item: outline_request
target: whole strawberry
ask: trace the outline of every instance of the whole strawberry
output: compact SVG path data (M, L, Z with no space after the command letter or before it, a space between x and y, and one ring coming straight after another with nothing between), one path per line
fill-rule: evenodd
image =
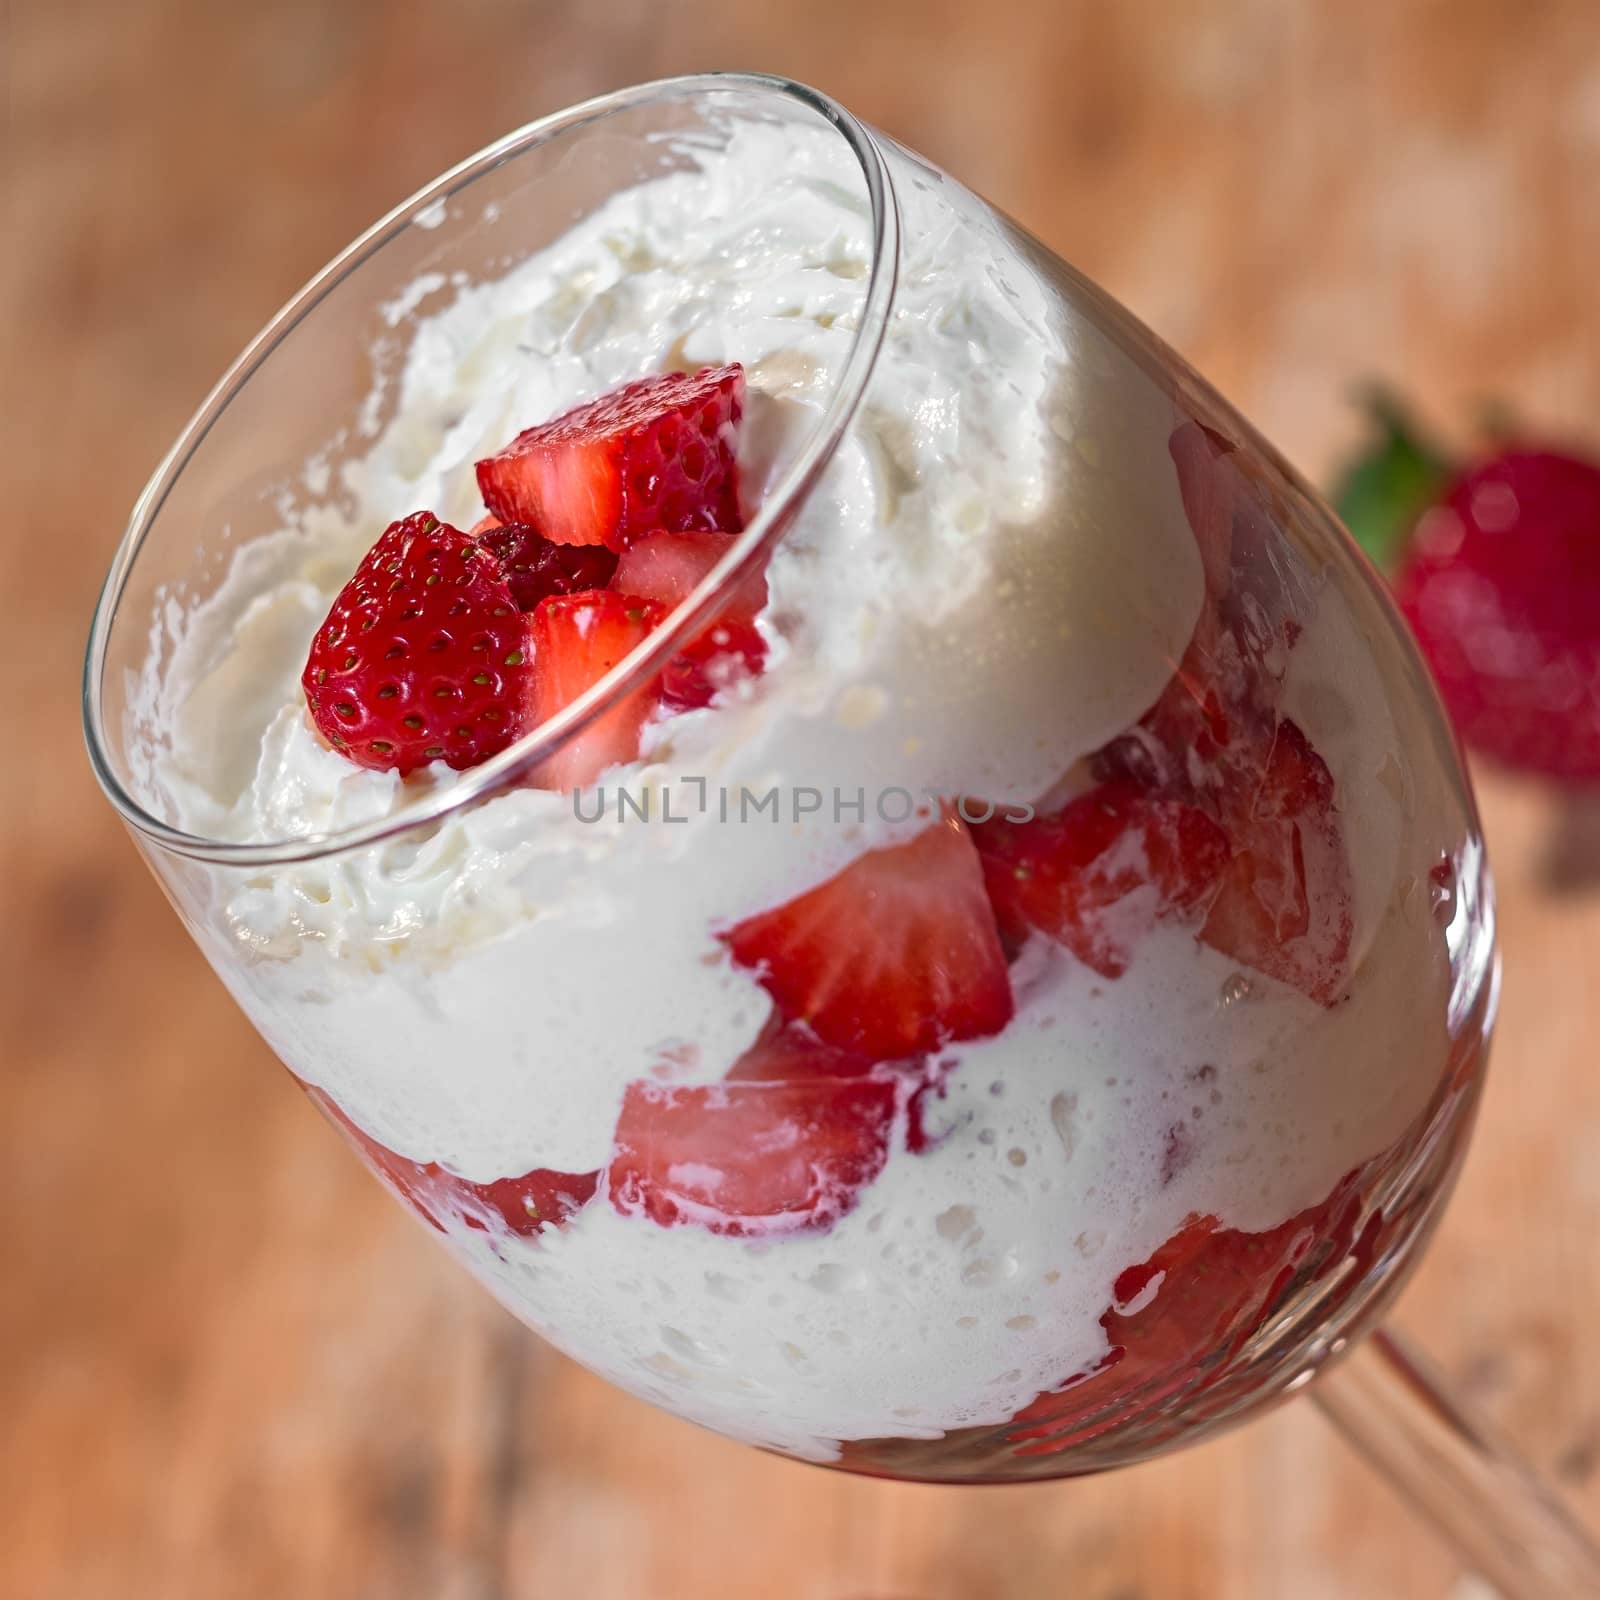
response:
M1600 467L1565 454L1513 449L1458 476L1441 502L1422 516L1395 578L1396 597L1427 655L1457 729L1469 744L1509 764L1570 780L1600 780Z
M1569 453L1525 447L1505 448L1463 471L1452 473L1435 450L1418 442L1390 402L1379 411L1388 435L1380 448L1348 473L1335 503L1360 542L1389 573L1398 602L1424 652L1458 731L1467 744L1512 766L1575 782L1600 780L1600 465Z
M438 759L459 770L477 764L510 744L523 730L530 670L525 651L526 628L499 560L467 535L423 511L392 524L367 554L313 638L302 681L313 723L329 744L360 766L404 774Z

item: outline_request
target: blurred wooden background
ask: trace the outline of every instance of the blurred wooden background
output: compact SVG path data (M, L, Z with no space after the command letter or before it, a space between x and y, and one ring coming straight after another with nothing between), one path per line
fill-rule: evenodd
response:
M1600 442L1600 7L1591 0L1124 0L813 0L439 0L432 3L12 0L6 16L4 507L0 1040L0 1594L20 1600L623 1597L806 1600L1231 1600L1468 1595L1450 1559L1303 1405L1191 1455L1107 1479L1034 1489L945 1491L857 1482L739 1450L610 1392L519 1332L381 1194L298 1096L201 964L88 778L77 722L79 653L96 587L136 491L206 388L251 333L322 261L396 199L492 136L565 103L633 80L713 65L758 66L817 82L1011 211L1185 350L1312 475L1323 479L1356 430L1347 391L1372 373L1394 378L1446 426L1497 396L1535 423ZM1480 774L1503 898L1504 1022L1480 1133L1463 1187L1400 1318L1591 1518L1600 1523L1600 984L1596 822L1535 785Z

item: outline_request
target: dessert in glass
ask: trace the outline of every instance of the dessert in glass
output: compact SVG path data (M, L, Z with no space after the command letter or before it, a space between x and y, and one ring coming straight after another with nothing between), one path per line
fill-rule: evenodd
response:
M265 1038L382 1180L524 1323L620 1387L734 1438L808 1460L897 1477L990 1483L1069 1475L1133 1462L1255 1413L1334 1361L1388 1304L1439 1212L1471 1125L1494 1002L1493 918L1478 821L1435 695L1377 583L1322 507L1249 426L1125 312L957 183L814 92L777 79L719 74L632 89L525 128L452 171L363 236L277 317L214 392L141 498L95 617L85 711L96 769L204 953ZM1457 1475L1414 1490L1493 1576L1586 1561L1583 1538L1512 1461L1457 1434L1445 1444ZM1393 1472L1426 1423L1416 1394L1383 1416L1352 1398L1343 1420ZM1348 1397L1402 1368L1376 1343L1317 1385Z

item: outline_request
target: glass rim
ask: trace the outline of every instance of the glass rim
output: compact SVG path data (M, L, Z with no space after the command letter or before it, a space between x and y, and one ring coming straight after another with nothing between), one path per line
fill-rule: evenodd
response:
M321 269L256 334L207 395L140 492L102 585L87 642L82 682L82 712L86 743L96 779L119 814L138 835L174 854L219 865L264 866L308 861L377 844L471 806L554 753L654 673L759 563L831 460L864 395L886 333L898 277L900 220L893 182L875 135L841 105L819 90L778 75L744 72L710 72L656 80L598 96L524 125L470 155L387 212ZM624 111L673 100L731 92L777 95L817 114L843 137L862 173L872 214L867 281L861 315L832 394L798 454L726 553L646 641L573 702L447 788L374 821L323 833L260 841L221 840L186 832L157 817L127 790L105 750L102 697L108 647L124 592L144 541L189 460L250 378L329 292L422 214L489 172L542 144Z

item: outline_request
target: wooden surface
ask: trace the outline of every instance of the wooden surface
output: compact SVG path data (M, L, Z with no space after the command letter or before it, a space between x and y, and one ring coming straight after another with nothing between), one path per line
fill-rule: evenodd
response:
M0 1595L35 1600L442 1596L452 1600L773 1596L780 1600L1201 1600L1466 1595L1450 1559L1302 1404L1193 1454L1102 1480L1033 1489L942 1491L851 1481L727 1445L609 1391L521 1333L383 1196L301 1099L203 967L90 782L77 732L77 662L94 592L135 492L202 393L255 328L324 259L396 198L493 135L581 96L652 75L711 65L764 66L815 81L990 195L1120 296L1195 360L1309 472L1322 477L1354 431L1346 391L1373 372L1395 378L1447 424L1496 395L1533 420L1600 440L1600 9L1590 0L1216 0L1152 3L585 0L236 5L219 0L13 0L6 22L5 476L0 1006ZM1600 1523L1600 887L1596 822L1535 785L1483 774L1480 787L1503 894L1504 1020L1480 1132L1462 1188L1400 1316L1492 1415Z

